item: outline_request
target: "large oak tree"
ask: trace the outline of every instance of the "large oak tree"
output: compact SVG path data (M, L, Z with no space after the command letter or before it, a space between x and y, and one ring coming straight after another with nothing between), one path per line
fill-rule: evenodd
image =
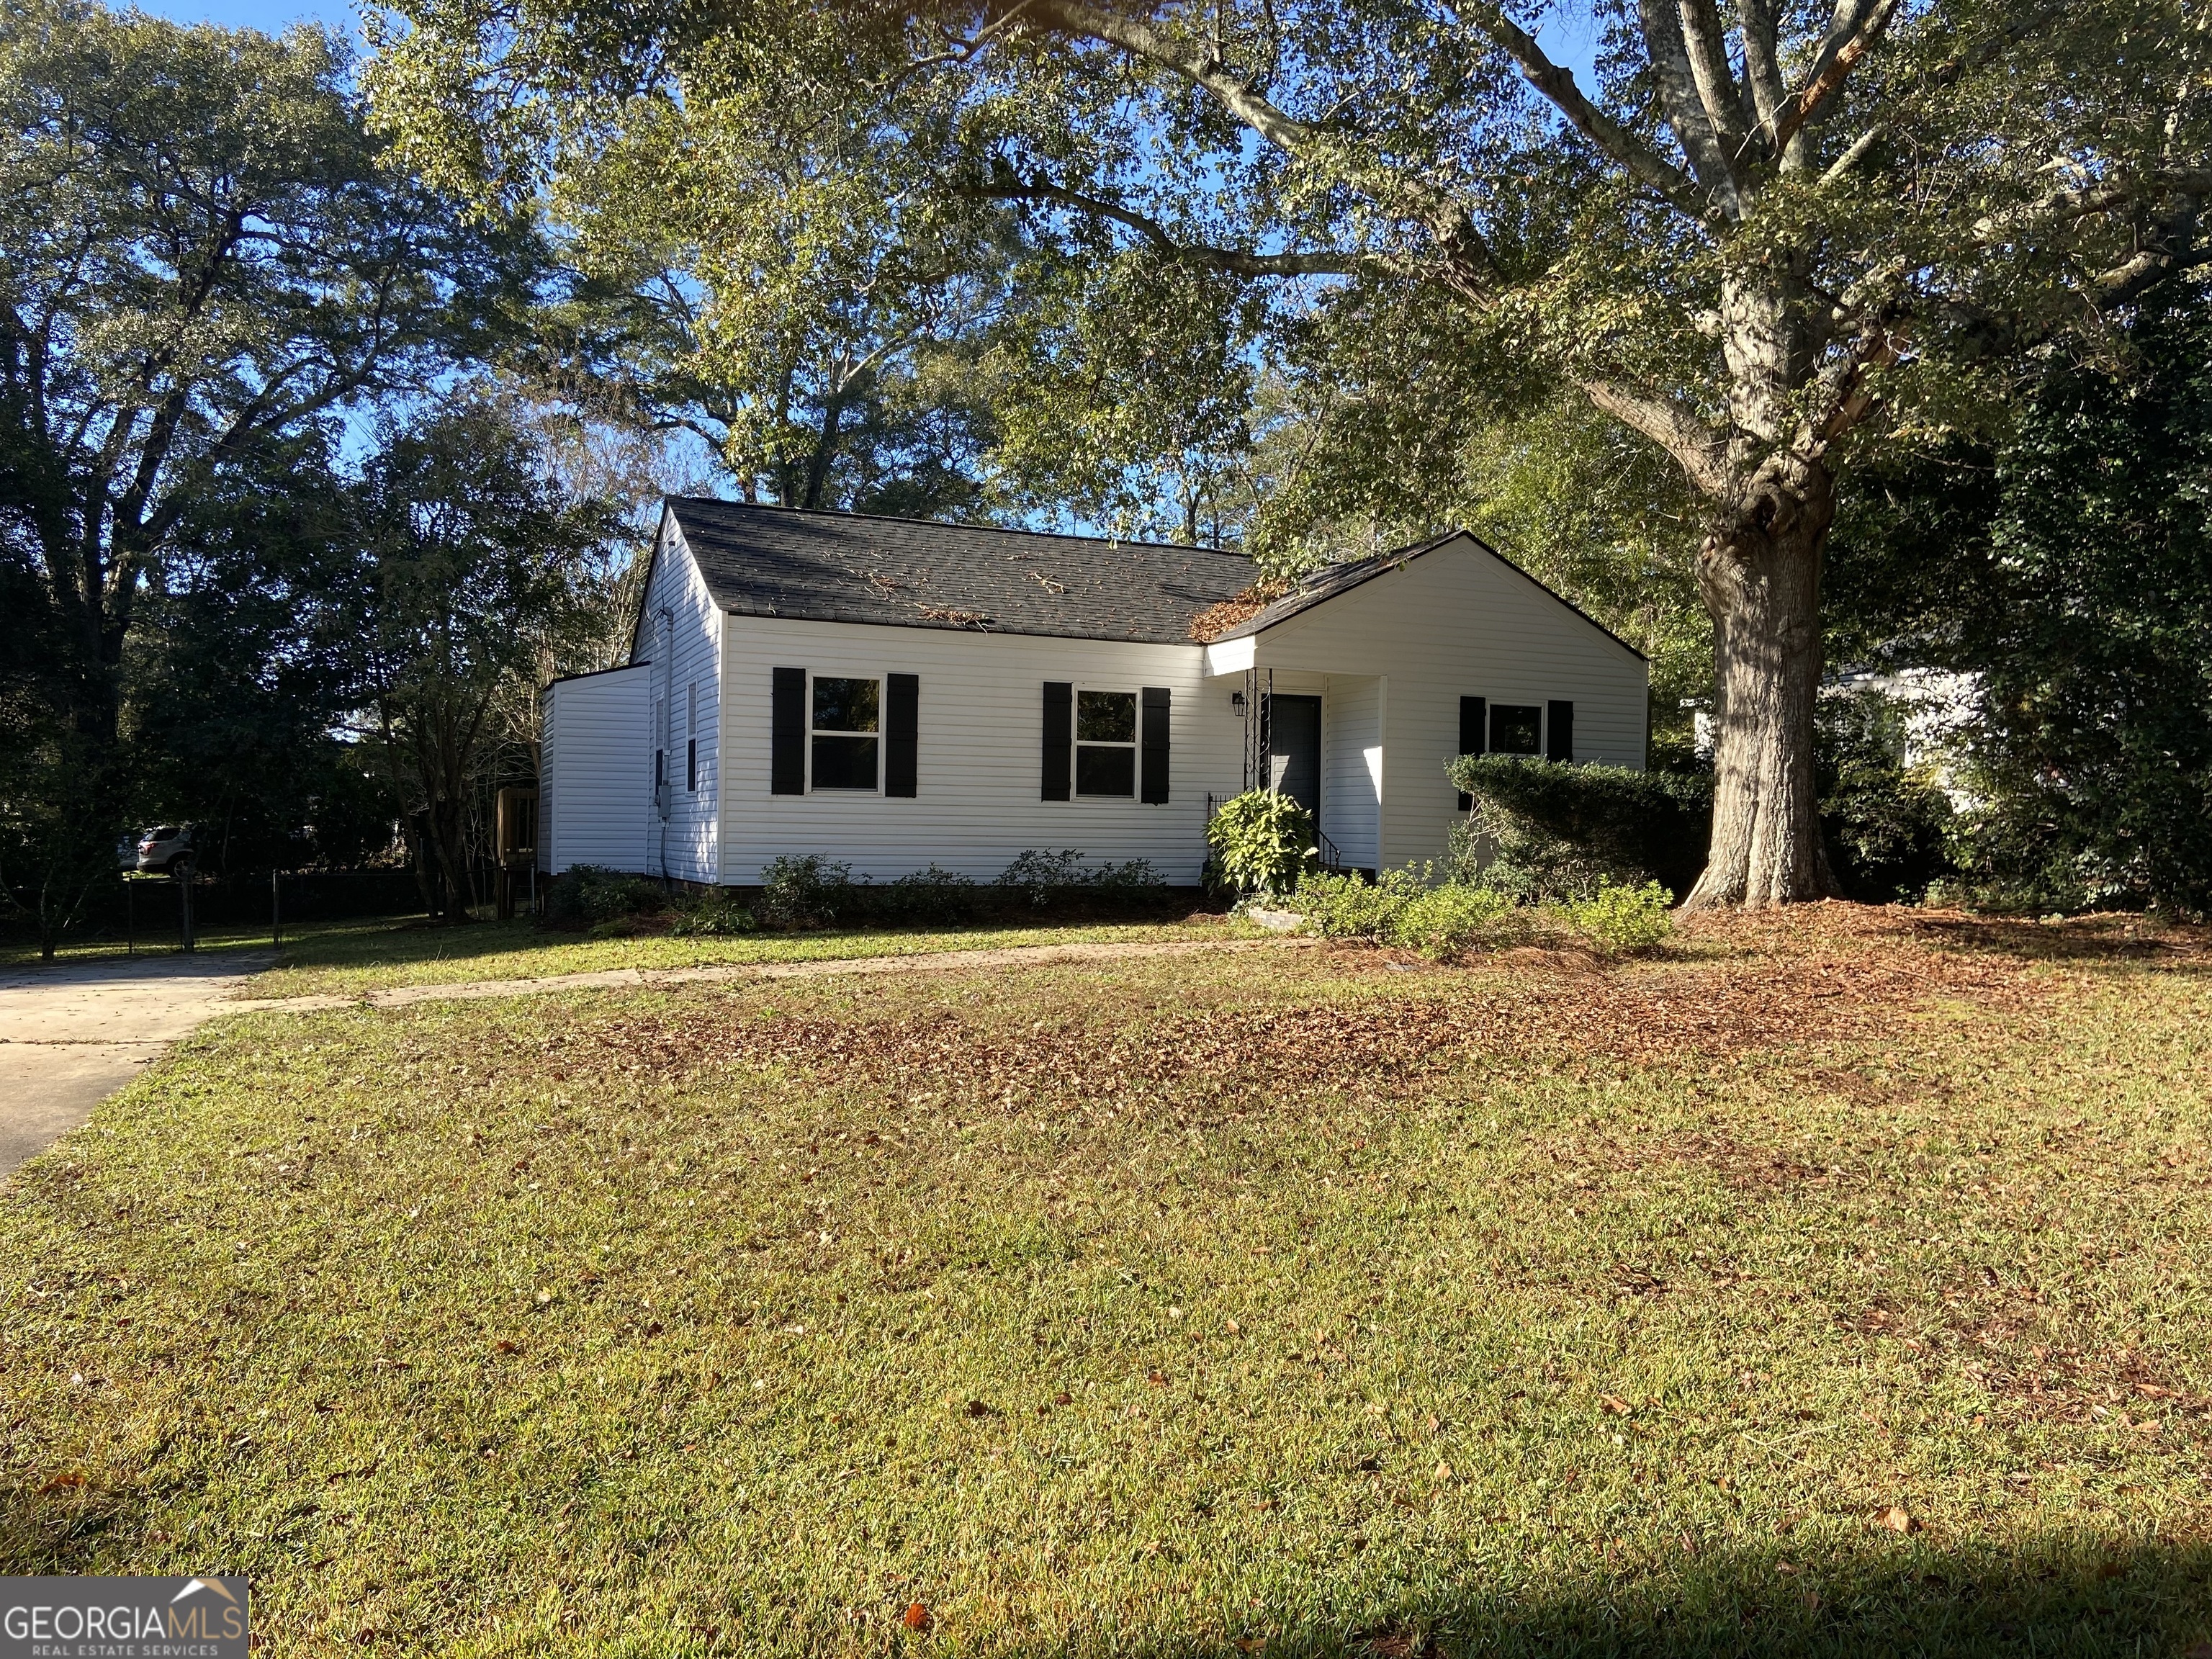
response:
M1092 239L1250 285L1304 283L1309 306L1365 302L1425 319L1449 307L1475 349L1537 368L1667 454L1702 506L1697 584L1714 620L1719 778L1711 854L1692 903L1768 905L1835 892L1819 828L1812 755L1825 544L1851 467L1925 430L1990 420L2056 332L2085 328L2208 262L2198 203L2211 183L2207 20L2170 0L1613 0L1578 9L1462 0L975 0L959 4L817 6L775 0L604 8L574 0L404 0L379 71L378 94L422 157L514 190L656 109L697 107L737 81L866 153L899 136L902 186L942 201L1018 204L1040 238ZM1540 44L1581 31L1596 44L1587 85Z

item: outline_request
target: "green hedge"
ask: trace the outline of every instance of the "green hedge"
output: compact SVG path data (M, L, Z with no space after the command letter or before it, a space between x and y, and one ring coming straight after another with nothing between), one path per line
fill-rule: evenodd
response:
M1474 799L1473 810L1454 835L1455 874L1530 902L1565 902L1588 898L1602 884L1634 887L1654 879L1677 895L1688 892L1703 866L1709 841L1712 785L1710 775L1642 771L1612 766L1486 755L1458 757L1446 767L1452 783Z

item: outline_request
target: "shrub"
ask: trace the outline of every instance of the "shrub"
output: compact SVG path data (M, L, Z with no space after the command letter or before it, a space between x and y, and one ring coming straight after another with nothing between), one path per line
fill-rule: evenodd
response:
M1526 902L1559 902L1588 898L1603 884L1634 885L1655 879L1685 891L1702 867L1709 839L1711 789L1710 775L1638 771L1624 768L1494 755L1457 757L1445 769L1453 784L1474 799L1468 820L1452 833L1454 878L1489 887Z
M1949 848L1953 811L1936 767L1906 763L1911 702L1869 687L1822 697L1817 714L1816 769L1821 793L1820 810L1833 869L1850 897L1869 902L1916 902L1952 867Z
M820 927L833 925L841 912L852 908L853 886L849 865L814 854L799 857L780 856L763 867L762 889L757 905L759 919L769 926L780 927Z
M544 918L548 925L566 927L608 927L635 915L660 914L669 908L669 901L659 884L647 878L590 865L575 865L555 877L545 890Z
M1421 890L1421 882L1411 870L1385 870L1372 884L1359 876L1309 872L1302 875L1285 902L1324 938L1389 941L1396 918Z
M760 924L753 912L726 890L714 889L679 906L679 915L671 932L679 937L714 937L743 934L756 931Z
M972 920L980 907L982 898L973 878L933 865L925 869L896 878L879 887L864 885L851 890L851 897L871 914L893 924L906 926L945 925Z
M1672 933L1671 893L1655 881L1632 886L1601 883L1589 897L1561 907L1565 920L1599 954L1608 957L1645 953L1656 948Z
M1236 891L1282 893L1290 890L1314 854L1315 827L1311 815L1292 798L1273 790L1251 789L1223 803L1206 826L1206 840L1222 881Z
M1389 919L1389 941L1409 948L1432 960L1446 960L1486 942L1498 942L1519 915L1509 897L1495 890L1451 882L1418 891Z
M1085 866L1079 849L1029 850L1020 854L997 878L997 884L1020 895L1032 906L1040 908L1072 891L1127 894L1165 886L1164 879L1147 860L1139 859L1117 864L1109 860L1094 868Z

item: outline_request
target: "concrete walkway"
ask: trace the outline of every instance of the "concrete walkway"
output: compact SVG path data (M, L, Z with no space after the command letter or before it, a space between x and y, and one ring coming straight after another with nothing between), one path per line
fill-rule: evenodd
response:
M230 999L250 975L270 964L270 954L225 951L58 964L0 972L0 1179L88 1117L94 1106L205 1019L235 1007Z
M654 988L689 984L921 973L991 968L1152 958L1316 945L1318 939L1299 937L1261 939L1097 943L1006 948L661 969L623 969L543 976L397 987L348 994L310 994L278 998L237 998L223 1005L222 1011L313 1012L352 1007L398 1007L432 1001L484 999L579 990Z

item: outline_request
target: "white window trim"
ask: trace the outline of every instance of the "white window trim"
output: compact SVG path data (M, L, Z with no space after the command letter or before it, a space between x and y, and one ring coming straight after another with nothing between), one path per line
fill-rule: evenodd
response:
M1141 793L1141 754L1143 700L1141 686L1085 684L1079 683L1073 687L1070 701L1070 799L1073 800L1136 801ZM1132 700L1135 724L1132 740L1125 744L1080 738L1080 702L1085 692L1128 696ZM1132 753L1131 788L1125 793L1086 793L1080 789L1081 752L1085 748L1127 750Z
M1507 754L1518 758L1543 758L1548 751L1549 722L1548 701L1540 697L1532 703L1515 696L1486 697L1486 702L1483 737L1485 754ZM1497 750L1491 746L1495 711L1500 707L1534 708L1537 714L1537 746L1534 751L1507 751Z
M805 703L807 720L805 754L807 793L849 797L883 794L885 757L885 735L884 730L886 709L887 675L878 672L818 672L810 667L806 672ZM814 726L815 700L814 689L817 678L873 680L878 689L877 709L878 726L873 732L854 732ZM818 735L871 738L875 741L875 782L867 789L846 787L818 787L814 780L814 738Z

